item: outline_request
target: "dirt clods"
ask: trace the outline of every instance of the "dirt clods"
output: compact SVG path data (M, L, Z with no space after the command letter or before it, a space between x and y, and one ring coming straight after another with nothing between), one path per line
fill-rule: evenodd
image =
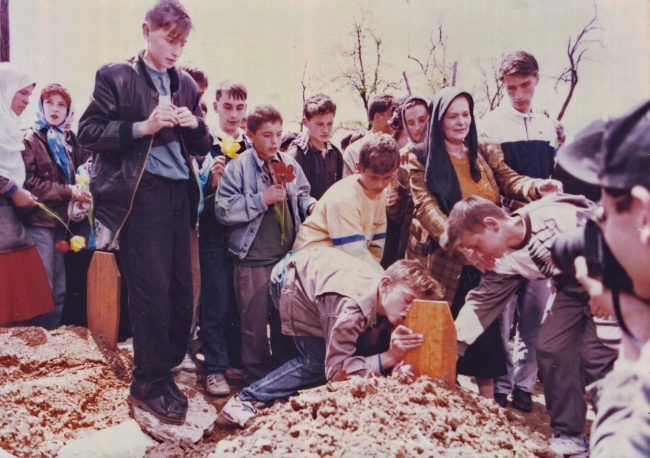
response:
M330 457L424 457L443 456L466 457L488 456L501 457L555 457L547 442L540 434L530 431L520 418L508 418L505 411L493 402L461 388L452 393L440 382L424 377L412 383L407 379L370 377L365 379L357 377L345 382L335 382L292 398L289 403L273 406L262 411L251 425L219 443L213 456L225 457L273 456Z

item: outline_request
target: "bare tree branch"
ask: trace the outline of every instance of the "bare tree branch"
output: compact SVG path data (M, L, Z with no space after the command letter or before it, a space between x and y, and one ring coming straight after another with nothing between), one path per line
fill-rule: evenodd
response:
M444 31L442 21L439 21L437 29L432 30L429 35L429 43L427 46L427 51L426 60L413 55L409 46L407 58L415 62L419 68L419 72L424 77L428 87L434 93L445 87L449 86L452 77L453 65L447 65L447 37Z
M370 99L373 95L391 88L397 88L401 81L387 80L385 76L385 69L388 65L383 60L384 43L372 25L370 19L371 12L362 8L360 13L354 17L351 34L352 42L349 48L344 47L335 53L338 71L331 81L340 83L341 87L348 87L359 96L367 114Z
M581 32L576 37L574 41L570 35L567 45L567 55L569 64L556 79L555 90L561 84L569 83L569 91L556 120L560 121L564 115L568 106L572 99L576 87L579 81L579 66L583 59L589 60L585 55L588 51L590 45L595 44L604 47L602 41L594 38L586 39L587 35L592 35L598 31L603 29L598 24L598 12L596 4L594 4L594 16L583 28Z

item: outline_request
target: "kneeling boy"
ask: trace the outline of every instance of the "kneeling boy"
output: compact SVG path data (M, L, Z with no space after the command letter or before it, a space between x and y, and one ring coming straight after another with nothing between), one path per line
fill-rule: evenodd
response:
M384 271L379 263L382 259L386 235L386 209L388 193L386 189L399 165L399 147L389 135L380 134L369 138L361 148L358 166L358 173L347 177L331 186L317 203L312 213L299 230L293 249L315 246L335 247L350 255L366 261L379 271Z
M293 394L301 388L312 387L347 376L365 376L370 373L379 375L401 361L406 351L421 346L424 338L402 325L413 300L438 298L442 295L438 283L415 261L398 261L383 274L368 267L366 263L335 249L323 247L314 247L289 253L273 270L271 282L271 294L280 311L283 333L292 336L300 355L269 374L263 379L244 389L240 395L231 398L220 414L220 421L243 425L257 413L252 401L265 403ZM366 357L355 354L357 340L362 333L376 322L378 316L385 316L396 328L392 335L389 351Z

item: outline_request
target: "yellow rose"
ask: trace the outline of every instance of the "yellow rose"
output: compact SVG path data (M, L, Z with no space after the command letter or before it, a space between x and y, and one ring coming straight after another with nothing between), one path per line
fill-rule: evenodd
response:
M86 247L86 239L82 236L75 236L70 239L70 245L71 249L75 252L78 252L85 247Z
M241 144L237 143L231 138L226 136L222 140L220 144L221 151L225 154L228 158L233 159L238 156L236 155L241 148Z
M75 177L77 183L85 186L89 184L89 177L87 173L84 173L80 174L76 174Z

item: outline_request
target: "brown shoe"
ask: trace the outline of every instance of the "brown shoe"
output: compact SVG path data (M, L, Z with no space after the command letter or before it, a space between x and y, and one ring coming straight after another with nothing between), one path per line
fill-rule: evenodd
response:
M184 425L187 407L183 407L174 400L173 399L169 391L160 397L149 399L140 399L131 394L127 395L127 401L135 407L139 407L148 412L156 418L165 423L177 425Z

